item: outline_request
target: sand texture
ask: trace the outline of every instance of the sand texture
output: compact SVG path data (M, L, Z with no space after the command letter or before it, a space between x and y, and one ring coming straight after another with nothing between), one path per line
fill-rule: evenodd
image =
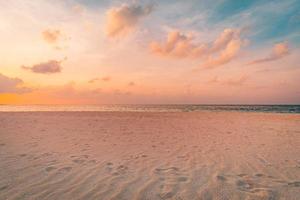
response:
M154 200L167 199L186 200L201 199L206 200L223 199L233 200L237 199L270 200L280 199L285 200L300 200L300 114L280 114L225 112L164 112L160 113L142 112L40 112L0 113L0 199L30 199L73 200L78 199L87 200L91 199L140 200Z

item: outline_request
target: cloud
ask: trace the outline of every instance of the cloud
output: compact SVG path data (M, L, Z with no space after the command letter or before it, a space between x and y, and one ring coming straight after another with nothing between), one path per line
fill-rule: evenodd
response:
M216 52L223 49L227 46L229 42L235 38L239 38L240 32L240 30L237 30L228 28L224 30L214 42L210 50L210 52Z
M172 31L168 33L167 40L165 43L154 42L150 43L150 49L152 53L158 54L164 56L170 56L179 58L192 57L196 58L199 57L204 54L207 50L207 46L202 44L197 45L193 43L193 37L189 35L186 35L177 31Z
M238 54L243 44L243 41L240 39L233 39L227 44L225 49L221 51L219 55L217 56L210 56L202 65L202 67L207 68L214 68L228 63L234 59Z
M42 37L46 43L47 43L52 46L56 50L63 50L68 48L69 47L65 44L64 43L69 40L70 40L70 37L68 37L61 31L57 29L47 29L41 32L42 36Z
M155 54L172 57L179 58L192 58L197 59L201 58L205 59L201 67L212 68L229 63L232 60L237 56L241 48L246 42L240 37L241 33L241 29L234 29L226 28L213 42L203 43L201 44L193 42L194 39L193 36L181 33L178 31L172 31L168 33L167 39L165 42L161 43L155 41L150 44L150 51Z
M233 86L239 86L244 85L247 80L249 80L249 76L245 75L243 75L235 79L230 79L226 81L225 80L225 84Z
M273 46L273 50L272 51L269 55L264 58L259 59L252 61L249 63L247 64L250 65L258 64L262 63L274 61L282 58L290 54L290 50L287 43L283 42L282 43L278 43Z
M128 86L135 86L135 82L132 81L128 83Z
M101 80L107 82L111 80L111 77L109 76L105 76L101 78L94 78L88 81L88 83L94 83Z
M106 33L108 37L113 38L127 35L129 33L136 27L141 18L150 14L153 9L153 5L149 5L144 7L136 5L130 5L124 4L120 7L114 7L108 10L106 14L106 28L105 26Z
M85 9L83 5L79 4L77 4L73 6L72 9L76 14L80 14L80 15L84 13Z
M226 85L233 86L241 86L245 84L249 79L249 76L247 75L240 75L240 76L227 79L228 80L220 80L220 78L216 76L212 79L207 83L214 84Z
M31 72L45 74L50 74L57 73L61 72L62 68L61 63L63 61L49 60L48 62L40 63L32 66L32 67L23 66L20 68L23 68L25 70L30 70Z
M93 78L95 79L91 79L87 82L89 83L93 83L99 80L99 78Z
M4 75L0 73L0 94L3 93L24 93L32 91L28 88L22 86L23 82L24 81L18 78L11 78Z
M75 82L73 81L63 85L41 87L35 92L44 100L43 103L48 103L71 104L90 104L105 103L107 104L112 102L116 103L129 102L135 98L130 96L133 94L128 91L115 88L108 89L98 88L82 88ZM46 96L48 98L42 98Z
M48 30L44 30L42 33L42 36L45 41L50 44L53 44L57 42L62 36L61 32L60 30L52 29L54 30L50 29L46 29Z
M111 77L107 76L105 77L103 77L102 80L103 81L107 82L111 80Z

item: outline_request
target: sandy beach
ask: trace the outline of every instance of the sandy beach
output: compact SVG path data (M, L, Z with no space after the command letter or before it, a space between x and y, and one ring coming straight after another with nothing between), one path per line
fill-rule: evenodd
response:
M221 112L204 112L41 112L0 112L0 200L10 199L49 199L53 200L62 199L102 199L129 200L184 199L223 200L245 199L250 200L269 199L296 200L300 199L300 114Z

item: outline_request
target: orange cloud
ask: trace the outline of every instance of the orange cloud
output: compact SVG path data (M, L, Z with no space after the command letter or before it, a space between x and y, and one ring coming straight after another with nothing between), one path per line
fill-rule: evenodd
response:
M63 45L63 43L71 39L69 38L59 30L57 29L47 29L42 32L42 36L45 42L52 46L56 50L63 50L68 48L68 46L67 45Z
M135 82L132 81L128 83L128 86L135 86Z
M129 5L125 4L120 7L114 7L108 10L106 14L106 28L105 26L107 36L112 38L126 35L134 29L138 23L141 18L151 13L153 6L151 5L145 6L147 7L143 7L136 5Z
M4 75L0 73L0 94L18 93L24 93L32 91L30 90L32 89L28 88L22 86L23 82L24 81L18 78L11 78Z
M54 30L48 29L42 32L42 36L45 41L50 44L53 44L57 42L62 35L60 30Z
M221 51L219 55L215 57L214 56L210 56L202 65L202 67L209 68L214 68L228 63L234 59L238 54L242 45L243 45L243 41L240 39L233 39L227 44L225 49Z
M231 29L227 28L216 39L216 40L210 43L199 44L193 43L193 36L183 34L178 31L173 31L168 33L167 39L165 43L154 42L150 43L150 51L153 53L164 56L169 56L177 58L197 58L204 57L205 59L202 67L208 68L212 68L229 63L232 60L237 56L241 48L246 42L240 38L241 29Z
M241 76L236 79L230 79L225 82L227 85L236 86L240 86L245 84L245 83L249 78L248 76L244 75Z
M91 79L87 82L89 83L93 83L99 80L99 78L93 78L95 79Z
M110 76L106 76L104 77L100 78L102 79L98 78L94 78L88 81L88 83L94 83L94 82L102 80L103 81L107 82L111 80L111 77Z
M118 89L109 89L107 90L99 88L83 88L75 82L71 82L64 85L56 86L52 86L42 87L36 90L34 95L38 96L36 98L40 104L50 104L48 103L55 104L93 104L117 102L118 103L123 102L125 99L127 102L130 95L129 91Z
M210 52L215 52L219 51L223 49L227 46L229 42L235 38L239 38L240 32L240 30L238 30L227 28L229 29L225 29L214 42L210 50Z
M62 68L61 63L63 61L50 60L47 62L41 63L33 65L32 67L22 66L20 67L23 68L25 70L30 70L31 72L45 74L50 74L57 73L61 72Z
M181 58L188 57L192 57L196 58L206 53L207 49L207 46L202 44L198 45L193 43L192 40L192 36L186 35L183 34L178 31L172 31L168 33L167 40L165 43L152 42L150 45L150 49L152 53L159 54L159 55L177 57Z
M210 83L223 85L236 86L240 86L244 85L249 78L249 76L247 75L240 75L242 76L235 77L225 80L220 80L219 77L215 76L214 78L207 82Z
M107 76L105 77L104 78L103 76L102 81L106 81L107 82L111 80L111 77Z
M265 58L258 59L250 62L248 65L258 64L268 62L277 60L282 58L290 54L290 51L288 46L286 42L285 44L284 42L282 43L278 43L273 46L272 54L271 52L270 55L265 57Z

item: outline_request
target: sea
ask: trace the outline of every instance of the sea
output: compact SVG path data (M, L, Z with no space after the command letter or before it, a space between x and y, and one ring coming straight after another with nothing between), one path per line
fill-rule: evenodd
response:
M154 105L129 105L119 104L117 105L0 105L0 112L53 112L57 111L64 112L91 112L95 111L102 112L194 112L205 111L220 112L224 111L231 112L253 112L276 113L292 113L300 114L300 105L193 105L189 104L187 105L183 104L161 105L156 104Z

